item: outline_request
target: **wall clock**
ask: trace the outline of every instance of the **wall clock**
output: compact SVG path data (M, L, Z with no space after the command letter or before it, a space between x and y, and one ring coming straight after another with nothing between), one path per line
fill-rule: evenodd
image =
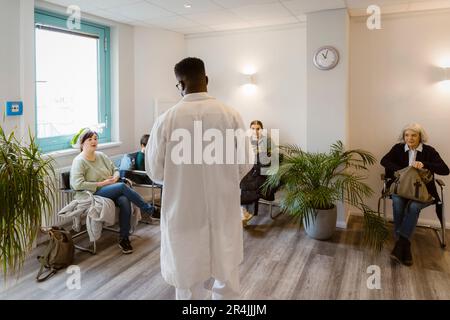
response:
M323 70L329 70L333 68L338 64L339 60L339 54L337 50L337 49L331 46L324 46L320 48L319 48L314 55L313 60L314 64L318 69Z

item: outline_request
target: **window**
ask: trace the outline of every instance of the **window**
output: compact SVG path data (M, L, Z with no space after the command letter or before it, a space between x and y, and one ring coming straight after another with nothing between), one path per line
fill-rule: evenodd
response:
M70 140L82 127L95 127L99 134L99 143L110 142L110 83L109 28L88 22L82 21L79 29L70 30L66 25L67 17L35 9L35 49L36 71L36 136L42 151L47 152L70 148Z

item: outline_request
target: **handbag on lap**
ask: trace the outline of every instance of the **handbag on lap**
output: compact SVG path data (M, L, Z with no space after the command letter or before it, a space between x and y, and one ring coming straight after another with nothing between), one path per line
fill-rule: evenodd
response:
M433 174L429 170L425 169L419 169L409 166L405 168L395 172L395 179L390 187L390 193L408 199L424 203L428 203L433 201L433 198L428 191L426 184L433 180Z

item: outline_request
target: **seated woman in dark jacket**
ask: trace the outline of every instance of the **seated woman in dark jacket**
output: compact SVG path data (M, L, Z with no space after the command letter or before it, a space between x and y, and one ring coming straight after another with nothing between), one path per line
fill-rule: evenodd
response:
M410 124L405 126L399 138L402 142L395 145L392 148L381 160L381 165L385 167L386 171L386 178L394 178L394 172L409 166L421 169L422 168L430 170L433 174L433 180L426 185L429 193L433 196L434 199L439 199L434 180L434 174L443 175L448 175L450 170L441 158L438 152L431 146L424 144L428 138L423 128L418 124ZM395 232L395 236L397 240L394 248L391 254L391 258L408 266L412 265L412 257L410 247L410 241L418 220L419 214L422 209L430 205L432 203L424 203L406 199L396 195L392 195Z
M263 133L263 126L262 122L258 120L253 120L250 125L252 132L251 144L256 158L254 167L250 171L242 180L240 184L241 190L241 214L243 226L246 226L249 220L256 214L254 211L256 202L262 197L273 197L275 190L269 190L267 194L262 194L261 188L266 180L266 176L265 174L270 165L271 148L272 144L270 137Z

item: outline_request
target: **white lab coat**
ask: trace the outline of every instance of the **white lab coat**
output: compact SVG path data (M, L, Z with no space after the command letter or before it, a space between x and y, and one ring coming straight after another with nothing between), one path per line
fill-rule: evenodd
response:
M219 129L225 138L225 129L245 129L241 116L233 109L226 106L206 93L202 92L185 95L181 101L162 115L155 121L146 150L146 172L152 180L163 185L161 217L161 269L163 278L170 284L178 288L188 289L194 285L211 277L225 282L243 260L243 234L240 211L240 181L252 167L250 163L242 164L175 164L171 158L172 149L181 142L171 140L171 135L174 129L183 128L189 131L194 142L194 121L202 121L203 132L210 128ZM192 147L192 163L194 163L194 148ZM211 142L203 142L203 149ZM247 159L253 156L247 153Z

